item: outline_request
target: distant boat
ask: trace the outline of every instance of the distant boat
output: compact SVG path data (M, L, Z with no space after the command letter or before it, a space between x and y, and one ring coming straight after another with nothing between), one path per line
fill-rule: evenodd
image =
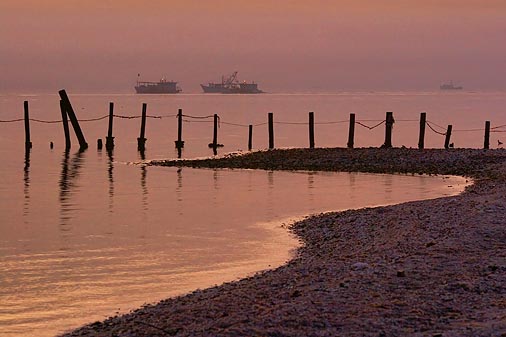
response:
M217 83L211 82L207 85L201 84L204 93L212 93L235 94L252 94L263 93L263 91L258 88L258 84L251 82L245 82L247 81L239 82L237 79L237 71L227 77L222 76L221 83Z
M155 82L139 81L138 79L135 89L137 94L174 94L179 93L182 91L180 87L177 86L177 82L173 81L166 81L163 77L159 82Z
M464 88L461 86L455 86L452 80L448 83L444 83L440 85L440 90L461 90Z

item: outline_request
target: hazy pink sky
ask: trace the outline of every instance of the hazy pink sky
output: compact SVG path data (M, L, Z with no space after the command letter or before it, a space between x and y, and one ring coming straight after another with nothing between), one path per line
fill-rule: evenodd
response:
M480 90L506 89L506 0L428 0L422 1L400 0L329 1L235 0L194 1L68 0L0 0L0 92L23 91L55 91L63 87L78 92L132 92L138 72L146 80L157 80L163 76L178 81L185 92L199 92L199 83L219 80L221 75L237 70L241 79L257 81L262 89L273 92L360 90L436 90L440 82L452 79L469 89Z

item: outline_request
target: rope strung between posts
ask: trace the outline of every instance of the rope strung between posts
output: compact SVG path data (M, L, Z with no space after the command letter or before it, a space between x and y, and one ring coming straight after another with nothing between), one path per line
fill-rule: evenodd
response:
M378 127L386 122L385 120L384 120L379 123L373 126L372 127L362 123L359 121L355 121L355 123L368 129L371 130L377 127Z
M443 128L433 123L426 121L426 125L434 132L437 134L441 135L446 136L446 132L443 132L445 133L435 130L431 124L433 124L438 127Z
M143 116L132 116L118 115L114 114L113 117L123 119L138 119L142 117ZM163 116L158 116L150 115L146 115L146 118L159 119L161 119L165 117ZM108 117L107 115L106 117Z
M214 118L214 115L202 116L195 116L187 115L183 114L182 116L184 117L196 119L201 119Z
M20 122L25 120L22 117L21 119L17 119L5 120L0 120L0 123L5 123Z
M214 121L204 120L203 119L213 118L214 120L214 115L203 116L199 116L181 115L184 117L196 119L197 120L193 120L183 119L183 122L188 123L214 123ZM217 114L218 128L220 128L221 121L219 116Z
M249 127L249 125L240 124L227 122L221 122L222 124L234 126L243 127Z

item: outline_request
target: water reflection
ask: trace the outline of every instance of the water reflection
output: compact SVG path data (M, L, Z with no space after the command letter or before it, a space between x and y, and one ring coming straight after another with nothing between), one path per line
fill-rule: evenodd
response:
M84 155L84 150L80 150L70 158L69 150L66 150L63 155L61 167L61 171L59 185L60 218L60 231L65 237L71 230L71 221L73 217L72 214L76 209L76 205L71 200L72 195L77 191L78 186L76 182L79 177L81 168L82 168Z
M183 192L182 188L183 184L183 179L182 168L178 168L177 171L177 181L176 194L178 209L178 213L179 215L183 215Z
M142 198L142 208L145 213L147 213L148 209L148 196L147 179L147 168L144 162L142 162L140 167L141 171L141 179L140 184L141 182ZM146 156L145 155L145 151L141 150L143 151L139 151L139 156L142 161L145 161Z
M114 168L114 163L113 150L111 149L107 149L108 163L108 177L109 187L108 191L109 201L108 210L109 208L109 213L113 213L114 203L114 178L113 174Z
M23 188L24 193L23 214L23 216L27 216L29 213L30 199L30 195L29 191L30 187L30 158L31 148L25 148L24 169L24 175L23 179L24 183L24 190Z
M315 176L316 173L314 172L308 172L307 175L307 183L308 199L311 203L314 202L315 198L314 194Z

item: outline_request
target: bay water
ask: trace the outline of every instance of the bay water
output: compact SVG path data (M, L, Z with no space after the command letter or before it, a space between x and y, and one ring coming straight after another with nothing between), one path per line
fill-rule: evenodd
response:
M463 178L348 173L284 172L245 170L216 170L144 166L145 160L177 157L173 142L177 137L176 109L182 108L186 116L183 124L184 158L213 156L207 145L212 139L212 114L220 115L218 142L225 145L218 154L247 150L248 124L253 124L253 148L260 149L267 147L267 112L275 113L275 147L307 147L307 113L314 110L316 146L346 146L348 114L353 111L364 125L373 126L382 120L386 111L395 111L394 145L412 147L418 144L418 112L427 111L428 119L441 126L452 123L456 131L454 141L457 147L481 147L483 140L482 129L486 118L496 126L506 123L502 109L506 100L502 93L369 93L233 95L183 95L80 94L68 92L78 119L94 119L107 115L110 101L115 102L115 114L125 117L140 116L142 103L147 103L149 116L146 128L146 153L137 152L140 120L116 117L114 121L115 150L111 153L97 150L95 142L107 134L107 119L80 123L90 148L80 153L74 137L71 151L65 152L61 123L46 123L60 119L58 94L0 94L0 225L0 336L48 336L165 298L249 275L257 271L276 267L289 259L298 242L285 228L295 220L313 213L395 203L458 194L467 183ZM357 126L355 146L379 146L383 141L384 128L370 129ZM25 152L23 122L6 122L22 117L24 100L29 101L30 117L41 122L31 121L32 149ZM441 147L443 140L439 134L427 132L427 147ZM491 139L493 147L503 134L496 131Z

